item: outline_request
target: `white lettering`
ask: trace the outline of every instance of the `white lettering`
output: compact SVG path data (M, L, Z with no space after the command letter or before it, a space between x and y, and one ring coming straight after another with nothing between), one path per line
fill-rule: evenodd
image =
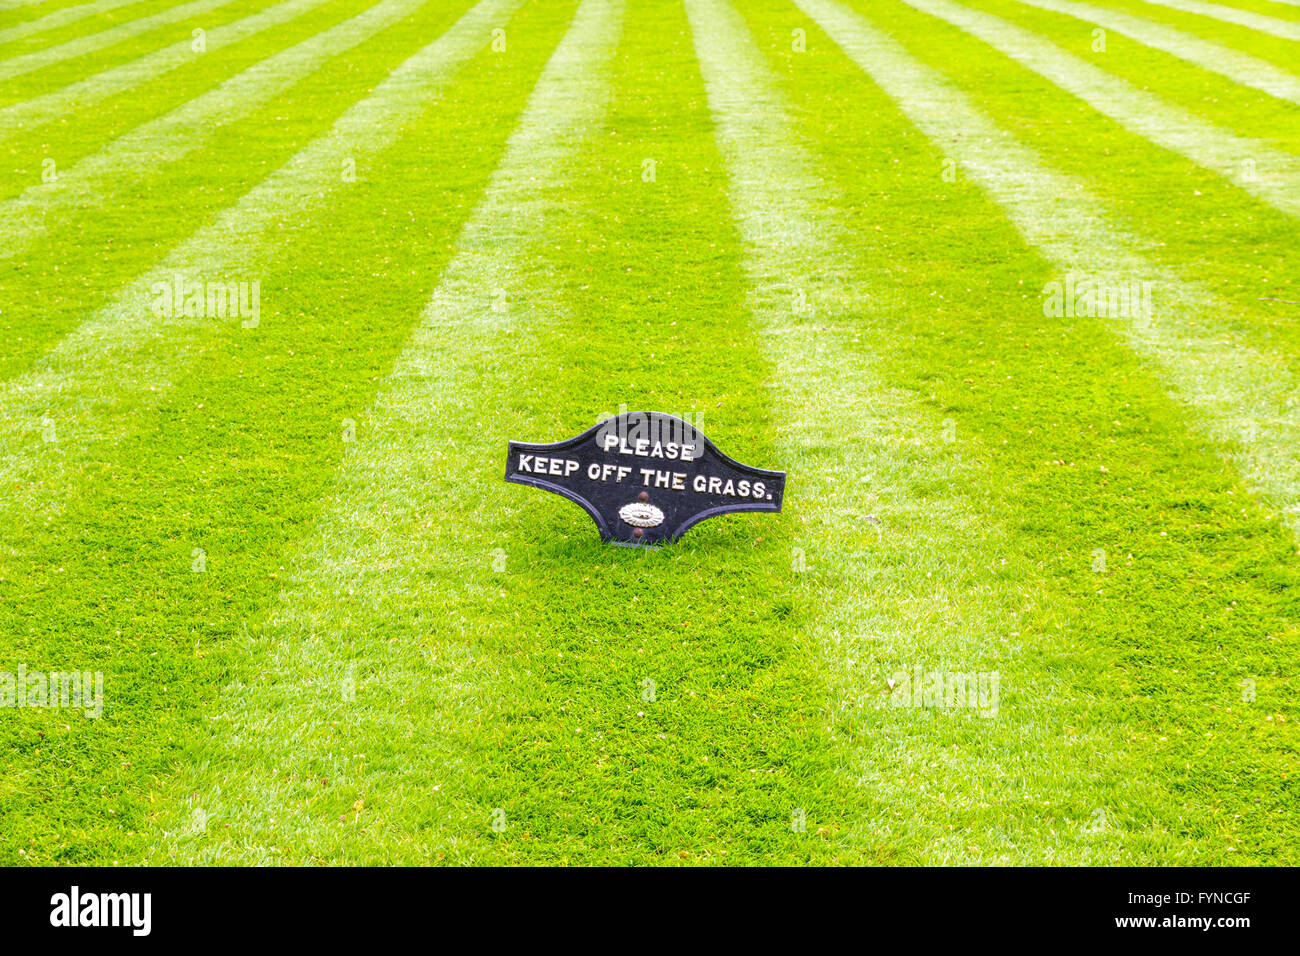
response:
M73 885L69 893L54 894L50 899L51 904L50 925L57 927L131 927L135 936L149 936L151 931L151 893L124 893L80 894L79 886Z

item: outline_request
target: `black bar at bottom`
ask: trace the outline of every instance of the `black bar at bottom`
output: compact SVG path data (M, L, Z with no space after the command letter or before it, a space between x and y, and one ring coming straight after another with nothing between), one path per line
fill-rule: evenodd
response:
M1292 869L989 869L693 870L671 874L661 870L610 871L502 869L48 869L0 869L0 923L7 946L31 939L78 936L80 942L201 941L215 945L251 942L338 945L404 930L426 940L431 929L487 931L494 943L513 932L565 939L688 942L715 935L733 942L782 925L815 938L846 931L862 945L911 941L969 943L987 940L1168 940L1181 947L1194 938L1229 947L1290 933L1296 878Z

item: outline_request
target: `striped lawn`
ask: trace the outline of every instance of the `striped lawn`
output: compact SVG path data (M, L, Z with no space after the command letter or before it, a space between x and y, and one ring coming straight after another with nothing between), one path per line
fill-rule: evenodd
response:
M0 0L0 16L7 22L38 18L64 6L69 6L82 2L82 0Z
M1279 16L1283 18L1300 19L1300 12L1293 9L1288 11L1287 7L1300 7L1300 0L1237 0L1231 5L1241 9L1272 16Z
M165 7L156 13L126 22L117 26L73 38L32 52L10 57L0 62L0 78L5 80L76 57L84 56L151 30L203 15L221 7L232 0L193 0L189 3Z
M154 282L174 280L176 274L205 281L260 281L260 256L286 240L292 212L298 215L346 185L341 175L343 160L353 161L364 178L368 162L396 138L403 123L418 119L429 106L430 94L486 42L493 22L514 7L512 0L484 0L456 22L446 34L403 62L369 95L349 108L329 129L135 282L106 307L63 339L31 371L5 382L4 446L0 446L0 480L17 490L3 502L6 515L13 514L15 533L45 526L82 494L93 498L114 463L104 458L142 411L156 406L189 367L206 354L214 328L212 321L181 315L158 315L152 310ZM411 32L428 36L428 25L415 22ZM59 439L48 442L47 422ZM225 327L243 328L230 319ZM277 309L268 319L287 314Z
M699 210L700 190L717 197L718 183L694 182L682 172L710 155L654 150L654 139L621 140L671 110L691 109L686 90L665 99L642 72L653 48L689 67L691 49L672 4L641 4L629 14L609 91L601 65L618 37L615 2L587 0L540 82L488 194L458 244L459 250L366 426L340 495L347 508L322 527L327 562L305 568L306 587L281 602L260 645L303 649L276 655L267 675L308 669L317 679L251 687L231 704L237 715L268 694L293 693L296 705L274 710L335 716L331 731L287 765L282 740L299 732L290 722L259 743L231 725L226 762L212 764L199 796L238 828L223 846L205 834L195 839L200 859L406 859L468 861L755 861L774 851L819 858L835 850L848 789L838 792L817 727L825 702L809 682L817 666L779 610L754 616L754 599L777 585L770 573L753 567L751 542L734 527L709 535L730 554L727 591L701 579L697 621L667 616L648 599L647 588L671 564L682 581L700 573L698 549L674 557L608 552L591 540L578 517L523 498L475 466L506 434L480 424L499 403L511 406L510 428L576 428L661 362L695 368L688 394L658 392L658 401L719 403L722 374L735 386L746 349L722 370L707 369L678 325L727 327L715 309L740 295L734 263L719 288L716 259L678 276L670 291L674 312L655 311L670 353L635 357L646 332L618 314L639 308L648 282L666 267L657 237L630 225L652 210L668 224ZM264 814L250 814L246 776L257 794L270 786L299 810L300 831L291 841L277 840ZM558 422L548 402L553 380L567 371L576 379L612 379L588 391L579 419ZM559 255L582 251L591 268L554 290L545 267L528 269L528 256L553 243ZM466 630L466 621L507 596L518 616L490 629ZM700 248L735 247L727 221L717 216L698 224ZM662 180L640 183L641 148L665 155ZM821 840L806 841L790 828L791 815L800 809L825 829ZM517 538L521 521L554 523L555 542ZM398 546L375 526L380 516L420 530ZM576 332L597 322L617 347L595 351ZM556 589L558 565L577 560L585 573ZM594 182L623 183L612 205L591 187ZM340 765L335 734L343 734L357 753ZM527 232L500 214L523 203ZM417 424L417 409L438 409L436 429ZM607 672L585 686L572 677L600 664ZM593 126L607 97L613 102L601 136ZM548 131L561 132L549 150L532 144ZM331 635L325 640L285 641L289 633ZM468 539L462 522L470 513L482 516ZM513 369L538 385L519 393ZM504 290L505 311L493 309L493 286ZM416 728L407 721L412 707L429 717ZM494 549L506 551L504 571L493 570ZM252 767L231 787L230 767ZM431 759L409 765L412 746ZM339 694L350 679L355 703Z
M1058 651L1034 643L1052 611L1031 605L1010 585L1031 566L1021 559L1007 569L1009 532L961 490L979 482L978 467L947 429L957 423L880 376L882 344L869 327L893 319L900 291L869 257L858 258L853 209L839 205L837 191L825 185L829 169L805 146L787 101L740 17L715 0L696 0L690 5L719 131L733 169L732 201L750 244L754 307L766 324L788 464L804 478L806 504L795 512L802 617L835 680L830 726L846 744L852 775L871 803L851 825L886 862L979 863L1051 859L1055 862L1104 862L1119 852L1114 832L1090 830L1094 809L1137 803L1122 771L1098 781L1095 752L1117 750L1111 727L1061 713ZM888 679L916 668L1000 673L1002 695L996 719L969 713L936 721L926 710L892 707ZM986 828L995 818L1001 845L987 848L971 840L968 830ZM1082 729L1086 746L1059 731L1061 720ZM1087 678L1071 661L1075 683ZM796 292L805 308L790 309Z
M354 47L420 8L424 0L387 0L350 19L262 60L211 90L160 117L133 129L57 174L55 182L38 181L0 207L0 228L5 236L0 258L21 254L45 229L48 222L64 220L73 209L98 207L111 188L120 186L130 176L146 174L157 166L175 162L203 146L208 135L242 117L316 71L328 59Z
M0 21L6 24L23 22L29 20L39 19L63 7L77 5L85 0L0 0Z
M75 489L94 484L105 453L139 409L153 406L203 352L213 324L206 319L154 311L154 283L174 280L177 274L201 281L260 281L260 255L283 241L293 213L299 215L345 187L344 162L354 163L360 177L367 176L367 162L399 135L401 123L417 118L429 105L430 90L446 79L490 37L491 23L515 6L515 0L484 0L453 25L445 36L420 49L417 44L446 27L453 14L433 13L433 23L418 18L403 25L407 43L419 51L406 59L396 37L375 38L373 52L397 67L371 93L347 108L329 127L246 192L127 285L104 306L45 351L32 368L0 384L5 397L0 415L0 481L22 487L0 506L17 521L40 524L59 512ZM172 197L185 194L186 185L159 193L159 214L174 227L188 224L177 216ZM229 149L247 155L247 138L232 134ZM260 177L271 150L250 162ZM61 440L46 442L43 422L51 423ZM327 94L339 95L327 76L317 75ZM322 117L312 112L308 120L320 124ZM355 95L355 87L344 87L343 95ZM339 73L347 73L352 64L340 64ZM194 169L183 170L190 184Z
M935 36L935 22L901 5L891 9L890 30L922 61L968 91L996 123L1032 147L1054 166L1087 186L1096 202L1103 203L1106 217L1140 238L1145 256L1216 295L1215 315L1232 329L1249 332L1257 345L1267 344L1283 353L1277 360L1294 368L1297 340L1288 302L1300 299L1296 273L1288 267L1293 229L1291 218L1256 201L1215 174L1168 151L1150 149L1150 141L1112 121L1007 57L989 57L987 45L954 28L941 26L937 35L950 42L942 56L928 50L923 38ZM1236 104L1246 112L1234 121L1231 114L1219 114L1214 120L1252 126L1252 132L1271 128L1288 155L1300 155L1293 123L1286 122L1286 108L1273 110L1276 101L1248 92L1249 101ZM1163 97L1227 98L1229 85L1214 77L1204 86L1181 65L1156 61L1145 64L1161 78L1148 84ZM1122 59L1140 62L1141 48L1133 48L1105 61L1108 67ZM1072 53L1087 55L1087 36L1073 40ZM1092 149L1079 149L1080 142L1092 143ZM1034 25L1045 30L1053 24L1038 22Z
M0 355L0 369L21 371L86 318L111 303L123 285L157 263L196 230L319 136L359 97L347 79L374 84L422 44L425 31L449 24L451 12L425 8L433 20L417 17L398 24L322 64L320 68L249 112L244 120L263 130L257 150L249 150L246 131L238 122L218 130L193 129L193 136L205 145L206 168L184 162L153 165L146 160L119 176L95 157L101 147L112 149L112 125L79 124L66 137L70 155L81 152L104 172L101 212L88 220L72 216L53 220L41 211L45 199L66 203L67 178L50 186L48 195L35 190L25 192L36 217L9 242L26 235L31 245L8 260L9 269L0 273L0 316L11 347ZM289 35L265 38L246 54L276 55L296 39L311 40L313 25L305 22ZM131 108L131 115L154 123L173 101L169 94L160 103L148 99ZM366 0L338 0L328 13L342 25L366 9ZM125 215L140 242L120 242ZM213 63L217 83L228 74L233 65ZM26 189L40 167L22 172L21 188ZM70 274L79 277L74 285L65 280ZM178 148L164 141L163 151Z
M90 3L78 1L71 3L47 4L9 13L18 22L6 23L0 29L0 48L9 56L17 56L60 44L72 39L102 32L109 28L149 17L164 11L168 5L158 0L135 0L129 4L113 0L94 0Z
M5 79L0 87L0 106L19 103L60 90L71 84L135 61L160 49L184 43L187 51L193 53L194 29L212 30L270 5L270 0L232 0L196 14L193 20L143 27L133 21L105 29L103 24L92 19L40 36L47 45L22 56L27 67ZM167 0L151 0L154 9L165 9ZM71 37L52 43L65 31L74 33ZM116 30L106 43L101 34Z
M573 18L552 52L543 43L557 37L526 20L506 35L530 37L520 67L534 69L539 54L551 53L516 119L497 166L455 243L455 254L439 274L421 269L438 284L360 424L319 527L296 557L291 581L247 650L256 665L221 697L223 711L195 778L178 787L187 797L168 837L170 855L234 861L365 859L377 851L380 858L431 857L448 815L461 795L446 774L472 744L463 737L494 699L483 666L457 625L457 604L468 603L492 581L490 556L450 544L452 524L480 511L480 479L458 468L450 456L482 452L487 439L483 390L512 367L509 344L548 313L548 288L528 267L546 226L565 213L556 193L583 140L597 132L606 106L608 61L622 28L618 0L588 0L576 9L552 5L545 12L557 24ZM281 840L270 807L296 806L297 831L291 840ZM412 845L388 846L384 836L397 827ZM212 822L199 833L192 823L194 805ZM408 529L399 542L383 526L392 520ZM305 717L325 732L303 737L300 724ZM443 574L468 589L464 596L446 590ZM427 716L417 727L408 722L411 707ZM303 744L287 761L285 739Z
M1135 347L1165 365L1170 385L1204 413L1206 430L1238 461L1250 480L1300 530L1300 460L1294 450L1300 422L1294 354L1286 347L1277 355L1271 340L1219 320L1226 307L1210 290L1144 255L1144 243L1109 221L1082 182L1050 170L1029 149L1007 138L963 93L848 6L831 0L801 0L801 8L815 13L860 65L870 73L932 139L951 144L946 152L956 166L992 192L1027 237L1051 256L1063 276L1071 274L1148 280L1159 288L1162 302L1153 321L1116 320Z
M0 333L0 670L103 670L104 717L54 709L0 709L0 863L1294 864L1300 487L1296 69L1294 5L1267 0L745 0L227 0L0 4ZM738 459L791 472L785 514L718 518L657 553L606 548L571 503L500 481L505 440L573 435L621 405L702 414L704 431ZM176 278L260 283L261 321L155 313L153 287ZM1155 316L1047 315L1048 284L1079 276L1153 283ZM890 680L915 672L999 675L997 710L897 705ZM192 28L206 29L207 53L189 49Z
M1029 31L1018 28L1010 22L948 0L906 0L910 6L956 26L1072 94L1123 127L1214 172L1273 207L1292 216L1300 216L1300 159L1283 153L1258 140L1247 139L1207 123L1069 53Z
M1300 103L1300 78L1246 54L1142 18L1133 16L1098 5L1067 0L1019 0L1028 5L1072 17L1121 34L1143 45L1169 54L1212 72L1218 72L1237 83L1260 90L1293 103ZM1120 62L1113 65L1122 66L1124 59L1116 57Z
M363 98L326 143L356 147L359 180L322 207L315 222L284 223L258 269L267 308L255 331L234 322L194 324L203 341L178 388L116 424L96 488L66 501L64 519L21 539L22 567L49 602L48 618L21 617L7 601L5 631L34 669L79 653L119 685L117 713L96 725L94 741L79 740L41 712L23 711L24 724L4 726L10 751L44 732L46 760L31 759L4 780L6 860L30 842L45 842L62 859L102 859L114 831L127 845L142 840L157 794L176 764L178 743L209 732L204 720L227 669L242 659L229 651L248 620L275 598L288 539L316 514L342 452L341 421L359 415L401 344L403 308L412 320L433 287L428 276L462 225L466 195L481 189L510 124L509 104L526 96L534 80L525 57L513 64L487 55L488 23L509 23L510 4L481 4L454 25L413 24L413 34L435 39L387 83L367 91L364 78L350 92ZM309 154L277 176L284 189L320 189ZM71 773L68 811L55 819L31 811ZM98 606L117 622L107 634L83 634L76 625ZM470 70L455 99L437 100L438 81L459 65ZM413 195L425 200L430 213L417 224L397 208ZM544 9L529 18L542 54L548 51ZM436 182L427 178L427 161L464 170ZM278 192L266 189L260 215L279 217ZM191 572L196 546L210 554L205 573ZM210 445L216 421L229 442L218 455ZM134 752L130 767L114 757L123 745ZM305 263L313 263L311 283L297 283ZM419 147L403 151L405 125ZM0 578L16 581L7 554ZM76 575L83 586L63 588L66 574ZM330 156L330 179L339 168Z
M1274 16L1260 14L1225 5L1205 2L1201 0L1149 0L1151 3L1237 25L1274 36L1290 40L1300 40L1300 23L1289 22Z
M52 29L90 17L104 14L110 11L139 2L139 0L96 0L96 2L83 3L53 11L43 16L10 26L0 28L0 44Z
M1295 41L1226 21L1143 0L1107 0L1106 7L1160 23L1209 41L1216 42L1269 61L1281 69L1294 72L1295 60ZM1280 6L1276 12L1285 16L1294 16Z
M912 387L926 389L955 413L965 410L1000 459L1021 443L1020 474L994 493L1007 504L1004 487L1018 489L1011 516L1021 534L1041 532L1037 554L1076 600L1065 619L1097 650L1116 650L1120 666L1101 670L1114 685L1097 693L1116 701L1093 718L1136 713L1149 723L1132 734L1134 773L1154 760L1178 776L1170 794L1182 806L1167 818L1131 806L1128 827L1145 820L1153 839L1176 820L1173 836L1209 832L1197 812L1207 812L1224 834L1246 825L1267 856L1285 844L1276 831L1286 807L1275 795L1286 788L1294 752L1293 736L1256 736L1260 728L1284 730L1270 714L1241 712L1239 682L1224 664L1248 669L1270 659L1275 644L1295 647L1294 540L1277 532L1277 510L1238 507L1244 491L1203 444L1186 433L1186 413L1162 398L1160 384L1115 345L1106 348L1103 322L1063 323L1043 317L1037 289L1060 268L1042 260L1034 270L1012 267L1001 285L1007 297L968 325L950 315L906 322L923 357L945 350L947 362L912 357ZM802 0L799 6L823 19L849 55L920 128L943 145L908 164L930 180L922 194L928 207L941 189L947 206L953 197L935 176L947 156L959 158L964 191L995 197L999 205L960 219L973 224L1008 214L1021 234L1051 255L1079 257L1094 275L1115 249L1102 224L1087 222L1067 181L1037 187L1038 169L951 90L861 18L840 5ZM973 264L975 272L948 286L927 289L936 304L969 297L1007 257L1005 236L947 240L989 250ZM1084 557L1109 537L1122 541L1123 570L1151 562L1140 574L1108 589ZM878 225L888 250L905 264L921 260L936 238L915 224ZM1232 761L1215 766L1198 745L1227 733L1252 752L1250 767L1270 769L1249 781ZM1294 459L1281 426L1266 438L1264 415L1252 453L1259 459L1272 439L1280 457L1274 477ZM1240 859L1240 841L1228 839L1215 846L1188 846L1193 858ZM1219 359L1219 382L1240 374L1222 355L1222 335L1205 360ZM1069 202L1068 212L1048 213L1032 204L1048 194ZM1275 704L1287 699L1288 672L1273 666ZM1157 600L1171 577L1189 584L1166 602ZM1075 394L1067 420L1050 395ZM1075 228L1067 237L1047 229L1067 216ZM1185 329L1177 329L1182 355L1196 357ZM897 237L924 236L920 250L906 247ZM861 149L851 151L848 169L861 170ZM943 368L963 371L941 390ZM1169 421L1179 437L1151 435ZM1090 404L1097 406L1091 421L1074 417ZM933 281L955 269L949 256ZM886 192L879 188L859 197L859 203ZM1169 491L1170 474L1177 474L1178 493ZM1105 607L1106 596L1117 592L1118 605ZM1131 465L1115 466L1122 448ZM1208 370L1198 366L1187 377L1193 381ZM1017 299L1022 319L1011 321Z
M1294 155L1298 149L1290 105L1300 74L1292 58L1282 67L1221 43L1204 40L1187 31L1115 11L1091 22L1106 23L1105 50L1096 50L1092 26L1064 12L1081 5L1065 0L967 0L966 6L991 13L1051 40L1062 49L1212 124L1260 141ZM1119 17L1142 24L1128 33L1110 24ZM1089 4L1088 8L1099 11L1108 9Z
M327 0L283 0L242 18L209 30L204 53L195 53L191 37L80 81L0 110L0 142L7 141L19 133L33 131L70 113L96 106L96 125L102 129L107 123L105 114L112 115L130 104L139 103L139 98L119 96L141 84L182 67L190 67L189 73L197 73L199 57L227 64L240 62L228 53L227 48L247 38L290 21L322 6ZM228 55L207 57L220 51ZM211 84L210 78L204 77L202 81Z

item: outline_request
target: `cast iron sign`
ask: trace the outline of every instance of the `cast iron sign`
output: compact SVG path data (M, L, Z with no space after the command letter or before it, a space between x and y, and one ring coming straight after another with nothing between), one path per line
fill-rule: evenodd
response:
M633 412L614 416L573 438L555 443L509 442L505 480L533 486L567 497L585 509L592 516L603 540L626 545L660 544L675 541L698 521L729 512L780 512L786 473L756 468L737 462L718 450L697 428L682 419L659 412Z

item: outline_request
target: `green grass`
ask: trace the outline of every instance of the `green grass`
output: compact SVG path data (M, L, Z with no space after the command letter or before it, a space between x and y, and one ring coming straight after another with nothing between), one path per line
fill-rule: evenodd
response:
M542 500L523 505L523 521L554 529L555 542L503 540L520 565L496 600L515 610L520 624L498 629L488 647L516 692L479 761L477 805L504 808L512 827L500 836L479 830L486 847L471 858L485 862L608 862L612 863L818 861L834 858L839 835L863 799L838 776L822 715L828 693L814 649L804 642L789 585L788 544L778 528L756 516L700 525L671 553L609 553L590 535L585 514ZM567 278L556 293L566 305L556 321L539 330L519 363L535 386L519 395L508 379L481 412L507 401L519 408L509 421L514 434L558 437L577 432L620 404L695 412L730 453L745 461L774 462L774 423L766 412L762 384L770 374L754 325L746 320L737 235L726 215L724 183L684 14L677 3L633 4L615 66L607 133L583 154L562 198L578 210L542 258L541 269ZM801 808L816 839L792 831L790 815ZM641 179L645 158L656 160L654 183ZM519 489L482 490L493 497L518 498ZM655 700L643 700L646 679L655 683ZM557 414L555 395L573 396Z
M1283 20L1300 20L1300 13L1297 13L1295 6L1272 2L1272 0L1233 0L1233 2L1227 5L1239 10L1252 12Z
M134 171L0 265L6 532L0 538L0 670L103 670L104 717L51 709L0 709L0 863L638 864L1296 864L1299 552L1283 511L1300 503L1261 497L1158 367L1106 319L1044 317L1040 291L1057 271L972 176L943 177L948 145L932 141L790 0L690 1L539 0L502 19L506 51L483 46L357 174L256 239L262 322L165 323L120 353L136 362L104 396L59 389L67 337L303 148L473 4L431 4L325 65L176 160ZM1144 257L1214 293L1223 325L1296 372L1295 307L1258 298L1300 299L1288 264L1298 224L1207 171L1134 135L973 38L899 3L851 2L1051 167L1085 183L1106 218L1140 240ZM704 432L736 459L791 471L785 513L712 519L660 552L603 547L580 508L499 478L506 440L568 438L620 406L702 414ZM361 0L332 0L298 19L8 143L0 201L26 190L47 152L76 162L260 60L365 9ZM1087 24L1002 0L969 0L1226 129L1300 153L1292 108L1111 33L1104 57L1090 54ZM1000 673L998 715L889 705L889 677L916 668ZM14 102L173 41L137 39L113 55L16 78ZM1291 69L1276 40L1216 22L1201 33ZM701 61L699 43L754 91L733 114ZM25 390L55 402L57 441L40 436ZM1110 4L1184 29L1200 18L1147 4ZM792 285L810 293L811 313L790 312ZM237 3L216 12L232 20L266 5ZM1288 18L1281 5L1240 5Z
M1052 42L1140 88L1147 89L1218 126L1270 143L1293 154L1297 149L1297 131L1291 121L1296 106L1249 87L1238 85L1217 73L1199 68L1171 54L1150 48L1111 29L1106 32L1104 52L1094 51L1093 25L1088 21L1041 9L1011 0L976 0L965 5L989 12L1030 30L1052 38ZM1092 135L1082 134L1089 143Z
M881 130L887 104L863 112L855 127L840 106L817 95L831 70L844 97L870 97L870 88L819 36L817 63L790 62L819 151L836 165L846 208L881 210L878 222L859 215L857 241L874 261L892 263L898 284L930 293L929 309L897 309L877 334L893 384L925 397L940 414L956 418L958 433L995 478L985 489L982 509L1001 516L1008 529L1005 558L1031 568L1018 587L1048 607L1058 626L1038 635L1039 668L1070 666L1073 653L1056 660L1062 643L1084 659L1102 652L1113 660L1070 676L1078 697L1053 703L1062 735L1079 734L1082 726L1117 724L1119 753L1105 775L1140 782L1145 768L1157 761L1168 784L1155 805L1123 807L1124 828L1147 831L1163 854L1208 853L1211 860L1244 862L1242 842L1259 841L1260 860L1287 851L1278 830L1293 778L1294 738L1258 708L1241 707L1241 678L1267 672L1274 712L1284 714L1295 690L1273 652L1296 644L1294 544L1250 498L1201 440L1186 432L1184 414L1101 322L1045 320L1036 294L1051 273L1020 245L974 186L941 180L943 153L924 143L901 164L886 161L908 130ZM1094 547L1108 551L1107 573L1091 571ZM954 231L936 233L932 224L939 203ZM779 26L770 27L770 49L788 49ZM961 64L960 46L946 47L946 62ZM863 168L888 170L885 176L864 176ZM1087 818L1087 806L1075 806L1070 816ZM1206 842L1174 848L1195 834ZM1031 656L1014 673L1035 666Z
M6 774L7 799L21 801L8 812L29 818L30 827L55 825L49 857L62 860L101 859L105 828L121 820L126 844L139 846L153 801L149 795L169 774L179 733L168 720L194 723L210 703L228 663L222 652L261 604L274 599L283 540L312 515L341 449L341 421L364 406L364 397L400 342L402 329L391 320L404 292L417 306L428 293L419 268L444 253L464 213L464 191L493 169L490 151L466 173L433 184L426 220L418 227L396 209L433 155L450 165L465 145L504 134L469 112L454 126L462 145L442 140L441 153L415 152L378 181L385 188L358 190L351 209L330 211L336 229L314 230L315 248L289 223L283 239L296 253L284 265L268 261L263 280L265 336L240 338L241 327L213 327L205 334L196 367L175 396L129 417L114 461L87 463L63 519L47 528L29 527L5 542L5 629L26 659L57 662L75 656L105 670L107 687L137 684L143 692L118 696L125 727L112 716L93 726L101 743L93 755L84 755L85 741L69 740L63 753L53 712L21 711L22 722L4 724L9 746L32 757L26 771ZM365 93L371 74L341 65L337 74L316 74L316 89L342 103ZM39 801L75 771L72 781L101 780L99 787L82 784L65 812L40 824ZM448 24L447 12L406 23L407 52ZM6 827L8 859L33 841L31 828ZM322 104L302 98L303 116L320 125L330 118ZM131 739L132 767L115 760L118 735ZM194 546L208 551L207 574L190 574ZM399 61L404 51L391 38L376 66ZM34 604L47 606L52 628L23 611ZM86 625L101 614L117 623L105 634ZM314 263L309 284L292 279L305 263ZM348 222L372 224L365 234L341 230ZM14 568L12 551L23 551L21 572ZM42 731L53 735L41 757ZM400 250L404 266L393 265L393 250ZM334 319L317 321L323 307Z
M1270 208L1213 173L1169 151L1157 149L1030 72L957 30L891 0L888 6L888 28L928 64L947 73L963 88L977 90L979 102L1001 125L1044 154L1059 169L1086 180L1117 222L1152 240L1146 254L1197 282L1234 307L1220 316L1236 327L1257 329L1263 342L1285 349L1293 364L1299 357L1295 307L1274 299L1300 301L1294 270L1287 267L1295 219ZM978 0L973 4L1001 16L1026 11L1012 18L1021 26L1054 36L1069 52L1112 71L1226 129L1272 141L1294 156L1300 152L1293 106L1239 86L1111 33L1105 54L1091 54L1088 31L1067 29L1074 21L1001 0ZM941 35L943 44L916 42Z
M1294 71L1294 41L1255 31L1240 25L1139 0L1106 0L1106 5L1132 15L1167 24L1210 41L1222 43L1269 61L1280 67ZM1276 9L1254 11L1282 20L1294 20L1284 6L1269 4Z
M42 54L51 58L50 63L5 79L0 104L15 102L53 90L101 71L130 61L164 46L192 39L194 28L208 30L239 17L241 10L248 11L264 4L250 4L243 0L219 4L214 0L211 8L186 20L144 27L131 23L180 5L167 0L147 0L139 5L112 11L119 16L99 15L5 44L4 59L25 55ZM112 34L104 45L95 42L92 48L83 49L76 43L111 30L121 30L121 34Z
M324 3L308 15L240 42L191 57L191 61L169 74L153 95L141 97L135 89L123 91L82 109L75 110L60 120L61 129L38 126L5 139L3 148L12 158L12 168L5 168L0 183L0 197L7 199L41 181L42 159L55 158L59 169L65 171L76 163L137 126L173 110L244 69L366 8L364 4ZM262 0L249 4L232 4L224 19L229 23L271 6Z
M11 372L29 365L88 313L107 304L125 282L160 262L167 252L330 127L336 116L426 41L427 32L443 29L455 18L454 8L429 7L427 16L397 24L356 47L328 60L324 66L248 115L246 122L208 132L199 163L193 154L155 169L147 166L123 176L126 185L115 187L111 179L97 204L104 212L89 219L48 222L46 232L8 261L0 285L0 322L11 345L0 364L0 371ZM334 24L325 14L347 17L367 8L361 0L343 0L336 9L314 14L298 30L308 32ZM83 128L89 142L80 146L78 132L69 136L71 157L79 157L101 145L98 127L88 124ZM21 172L21 188L39 177L39 162ZM262 55L277 52L285 41L279 37L266 38ZM131 229L138 241L122 243L123 228ZM49 143L34 156L47 150L61 156ZM167 110L150 107L155 116Z
M38 20L64 8L82 5L86 0L45 0L45 2L28 4L0 10L0 28L6 28L31 21Z
M141 0L141 2L121 7L46 30L41 31L0 44L0 51L6 58L18 56L49 47L166 11L177 4L164 0Z

